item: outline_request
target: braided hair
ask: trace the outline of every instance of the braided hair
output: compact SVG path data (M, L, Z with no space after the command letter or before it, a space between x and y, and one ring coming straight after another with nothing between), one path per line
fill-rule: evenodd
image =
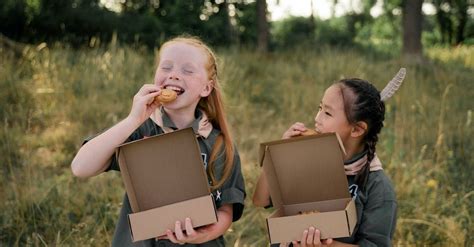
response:
M382 129L385 116L385 104L381 99L380 92L370 83L368 81L356 78L349 79L343 79L335 83L340 86L342 94L344 105L345 114L349 123L354 124L360 121L366 122L368 129L364 136L363 140L367 154L367 162L359 173L355 178L355 183L362 189L364 189L369 173L370 164L374 157L378 140L378 135Z

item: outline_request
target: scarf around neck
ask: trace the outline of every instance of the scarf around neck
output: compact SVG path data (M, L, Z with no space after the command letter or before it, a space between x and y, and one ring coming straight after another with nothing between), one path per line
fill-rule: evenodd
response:
M209 136L213 128L213 127L207 116L205 112L199 109L196 109L195 118L189 127L192 127L195 134L206 138ZM162 107L156 109L154 113L150 117L159 127L163 129L164 133L169 133L174 131L178 129L169 117Z
M367 162L367 152L365 151L354 158L345 163L344 167L346 175L357 175ZM374 171L383 170L381 162L376 154L374 154L374 157L370 163L369 171Z

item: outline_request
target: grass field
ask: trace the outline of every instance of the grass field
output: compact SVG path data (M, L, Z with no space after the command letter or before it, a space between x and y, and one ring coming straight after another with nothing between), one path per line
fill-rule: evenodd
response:
M334 81L344 77L358 77L367 79L381 89L401 66L406 67L408 72L403 87L387 104L385 127L382 131L377 151L386 172L393 181L398 197L398 223L393 243L399 245L474 246L474 170L473 139L474 82L474 47L453 48L430 48L425 51L428 58L425 64L413 64L394 58L352 50L341 50L326 48L277 52L263 56L250 51L234 50L218 50L221 80L224 84L227 111L237 146L241 155L247 190L246 210L242 219L234 224L226 236L229 246L263 246L267 245L265 217L271 211L252 207L250 200L259 171L257 163L258 143L279 138L286 128L297 120L311 125L324 89ZM124 47L74 50L57 45L50 47L32 47L21 56L16 56L4 49L0 49L0 166L0 213L0 246L106 246L110 244L124 191L120 174L111 172L86 180L72 177L70 163L83 138L108 128L128 114L133 96L142 84L151 82L154 74L154 53L143 49Z

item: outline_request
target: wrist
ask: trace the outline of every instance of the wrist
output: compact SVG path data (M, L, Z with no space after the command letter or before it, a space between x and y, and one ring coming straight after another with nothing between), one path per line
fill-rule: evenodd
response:
M128 115L123 121L123 123L127 126L128 126L134 130L138 128L144 121L142 121L139 119L130 115Z

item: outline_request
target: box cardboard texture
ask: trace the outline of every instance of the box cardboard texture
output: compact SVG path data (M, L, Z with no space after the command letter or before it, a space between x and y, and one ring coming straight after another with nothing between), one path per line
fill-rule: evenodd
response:
M164 235L167 229L174 230L175 222L180 220L184 229L184 220L187 216L192 219L193 226L197 227L217 222L217 216L214 201L210 192L204 166L195 134L191 128L173 132L123 144L117 149L116 154L127 193L133 213L128 215L132 238L134 242Z
M260 149L261 164L266 175L273 205L277 210L267 218L268 235L271 243L282 243L301 240L303 231L312 226L320 230L322 239L344 237L351 236L357 221L355 204L349 193L347 180L344 170L343 158L345 153L344 148L338 135L334 133L329 133L311 136L297 137L289 139L262 143ZM316 213L304 213L317 209Z

